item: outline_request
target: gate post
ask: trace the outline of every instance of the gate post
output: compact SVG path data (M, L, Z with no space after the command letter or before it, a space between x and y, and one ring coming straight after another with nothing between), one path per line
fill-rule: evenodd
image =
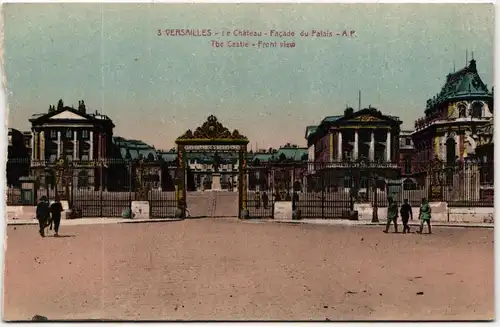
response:
M248 218L248 213L246 205L247 199L247 183L246 179L247 175L247 166L246 159L247 145L241 145L239 152L239 208L240 208L238 218L243 219Z
M186 183L185 168L186 162L184 145L178 144L178 157L177 155L178 162L177 167L178 167L177 171L176 186L176 195L177 211L176 216L181 216L177 218L186 218L186 206L183 204L187 204L186 199Z

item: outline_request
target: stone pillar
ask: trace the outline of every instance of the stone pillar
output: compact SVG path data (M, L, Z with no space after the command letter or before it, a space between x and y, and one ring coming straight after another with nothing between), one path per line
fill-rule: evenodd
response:
M57 158L59 159L61 155L61 131L58 131L57 134Z
M387 131L386 146L386 161L389 162L391 161L391 131L389 130Z
M32 130L31 135L31 161L34 161L36 159L35 156L35 134Z
M337 142L338 142L337 146L337 150L338 156L337 154L338 161L342 161L342 157L343 153L342 148L342 131L339 131L338 134Z
M354 146L353 155L353 159L356 160L358 159L358 153L359 145L358 134L358 130L356 129L353 131L355 132L354 139Z
M158 187L159 191L162 191L162 171L161 166L159 170L158 168L159 183Z
M74 161L78 160L79 155L78 152L78 145L77 132L76 129L73 133L73 159Z
M35 160L38 160L39 156L38 158L38 132L34 132L34 139L33 144L34 156Z
M91 161L93 160L94 150L94 142L93 131L90 131L90 139L89 137L90 143L89 156L89 160Z
M369 159L370 161L374 161L374 157L375 143L374 130L372 130L371 133L370 145L369 150Z
M39 159L41 160L45 160L45 132L43 131L41 131L39 135L39 140L40 138L39 145L40 143L39 150L40 154L39 155Z

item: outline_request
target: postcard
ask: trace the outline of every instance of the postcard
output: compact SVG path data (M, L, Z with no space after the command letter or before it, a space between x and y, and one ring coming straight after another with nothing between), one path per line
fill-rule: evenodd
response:
M493 320L494 316L494 228L493 54L494 20L492 4L237 4L57 3L33 4L4 4L3 68L7 98L6 237L3 320L10 321L367 321Z

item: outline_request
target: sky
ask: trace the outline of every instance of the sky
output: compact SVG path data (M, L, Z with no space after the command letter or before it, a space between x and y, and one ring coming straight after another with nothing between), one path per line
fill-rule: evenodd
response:
M412 129L414 120L422 116L427 99L439 93L448 73L463 68L473 51L481 77L491 90L493 78L494 8L492 4L175 4L10 4L3 5L4 23L4 69L6 77L9 127L24 130L30 130L29 116L46 111L60 99L76 108L79 100L84 100L89 111L98 111L109 116L115 123L114 135L132 139L139 139L160 149L169 149L175 145L175 139L189 129L195 130L213 113L229 130L237 129L250 140L249 149L276 147L289 143L305 146L305 126L318 124L325 116L342 114L346 106L358 107L358 90L361 90L361 107L373 106L386 114L400 116L404 129ZM211 45L213 41L279 42L277 48L216 48ZM204 37L174 36L158 36L158 29L209 29L220 34ZM295 37L222 36L221 32L241 30L269 33L272 29L295 32ZM300 37L301 31L310 32L314 30L333 31L334 37ZM295 48L279 48L282 41L295 43ZM355 31L352 37L335 35L344 31Z

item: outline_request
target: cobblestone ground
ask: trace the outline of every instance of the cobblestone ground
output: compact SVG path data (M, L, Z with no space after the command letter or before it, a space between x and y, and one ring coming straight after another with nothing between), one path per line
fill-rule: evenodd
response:
M5 320L29 319L36 314L53 319L158 319L209 320L216 319L287 320L460 319L494 319L493 229L436 228L431 236L423 235L383 234L380 227L319 226L240 222L229 219L200 219L174 222L88 226L62 226L62 233L68 237L43 239L37 236L36 226L9 226L6 256L4 315Z

